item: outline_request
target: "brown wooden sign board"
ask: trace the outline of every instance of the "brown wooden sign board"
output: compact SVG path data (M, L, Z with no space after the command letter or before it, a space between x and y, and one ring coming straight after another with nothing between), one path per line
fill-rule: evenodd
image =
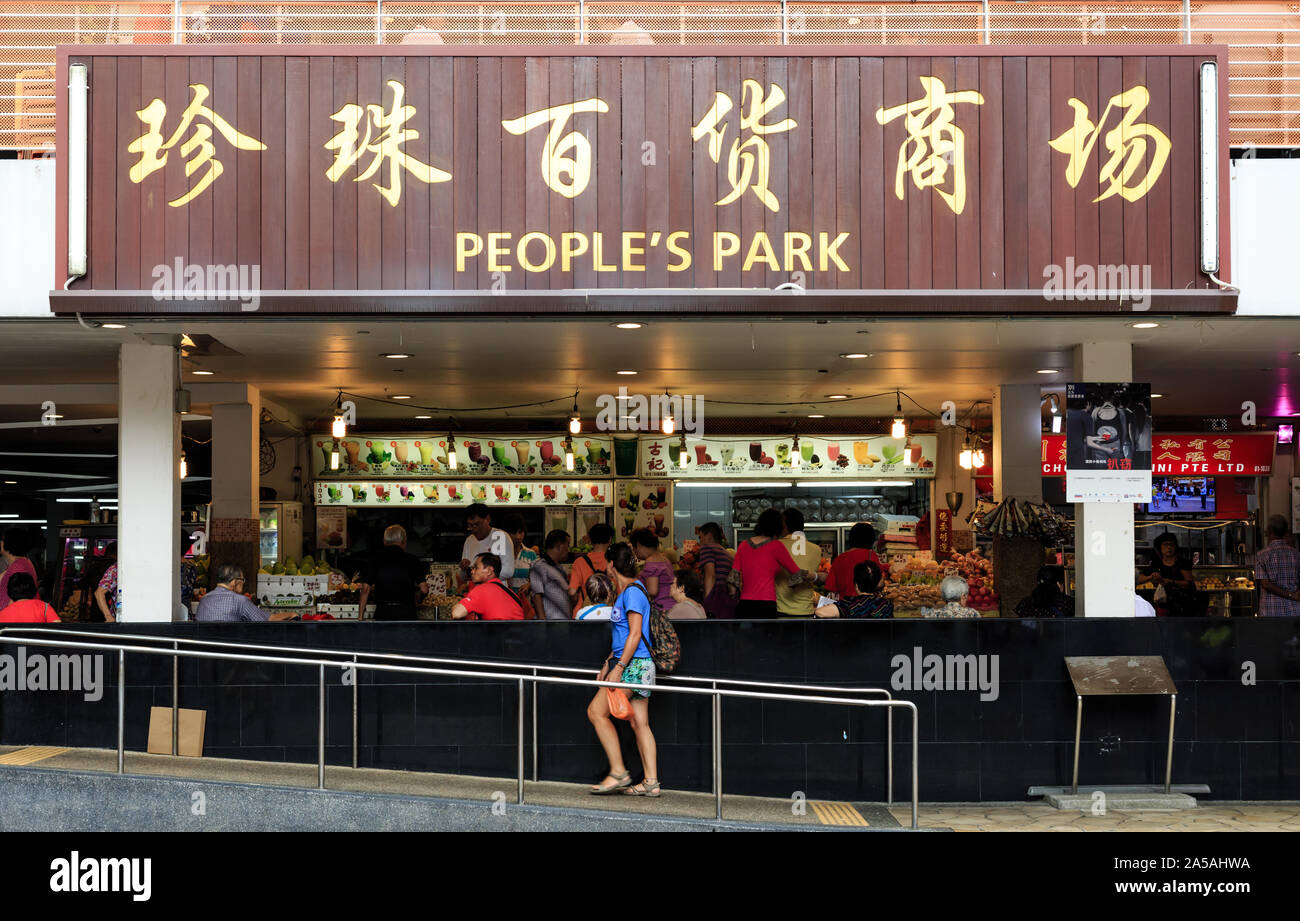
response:
M59 49L59 150L67 150L68 66L85 64L89 81L89 268L65 290L68 157L59 157L59 270L52 308L150 314L198 312L486 312L605 313L644 309L642 294L665 292L677 312L746 313L753 294L793 283L817 297L762 301L766 312L1099 313L1144 309L1231 312L1235 301L1199 270L1199 64L1217 62L1222 126L1227 118L1227 49L1210 47L810 48L774 55L771 48L519 49L428 48L415 55L381 47L305 47L274 55L262 46L140 48L65 46ZM1220 131L1220 277L1228 278L1227 128ZM1156 292L1138 305L1114 288Z

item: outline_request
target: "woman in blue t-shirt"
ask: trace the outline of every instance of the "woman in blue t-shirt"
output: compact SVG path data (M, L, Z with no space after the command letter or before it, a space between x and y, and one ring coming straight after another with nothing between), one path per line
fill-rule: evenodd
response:
M648 592L638 578L638 559L628 543L616 543L607 550L608 570L617 594L610 619L612 626L612 652L598 674L598 680L638 685L653 685L655 677L654 661L651 657L649 624L651 609ZM647 719L650 690L630 690L631 717L629 721L635 736L645 773L643 782L630 786L630 775L625 766L616 729L612 723L605 688L600 688L589 705L587 713L610 763L609 775L590 791L596 795L607 795L623 791L629 795L659 797L661 792L657 774L657 747Z

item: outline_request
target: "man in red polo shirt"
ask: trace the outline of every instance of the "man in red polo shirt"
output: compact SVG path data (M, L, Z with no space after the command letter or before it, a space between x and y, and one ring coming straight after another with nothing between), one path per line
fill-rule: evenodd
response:
M467 595L452 610L452 619L515 620L524 620L522 605L517 597L500 578L502 560L495 553L482 553L475 557L470 573L473 586Z

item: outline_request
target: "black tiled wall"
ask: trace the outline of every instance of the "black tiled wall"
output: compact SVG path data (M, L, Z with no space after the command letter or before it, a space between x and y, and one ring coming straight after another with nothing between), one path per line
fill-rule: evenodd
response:
M1062 660L1065 655L1162 654L1178 687L1174 782L1210 784L1216 799L1300 799L1300 622L1285 619L1072 621L692 622L677 624L684 651L679 673L754 680L890 686L895 655L998 655L999 696L984 702L977 691L896 691L919 706L920 797L928 801L1022 800L1029 785L1069 783L1076 702ZM512 777L515 771L519 688L511 681L361 672L358 696L359 765ZM876 801L885 795L886 747L884 711L733 699L723 701L723 770L728 792ZM609 644L607 627L592 623L520 623L131 625L132 633L591 667L594 672ZM319 675L315 666L185 659L180 666L181 706L207 710L206 755L268 760L315 761ZM1169 701L1155 698L1093 698L1084 705L1081 784L1162 782ZM107 655L102 700L90 703L74 692L0 692L0 743L111 747L116 746L116 656ZM588 689L552 685L539 688L539 763L542 778L584 782L600 778L606 765L585 715ZM659 748L661 777L669 788L708 790L711 783L711 708L708 699L660 692L652 699L651 716ZM171 704L171 667L167 659L127 655L126 746L143 750L150 707ZM352 691L337 668L327 669L327 761L342 765L351 759ZM909 797L910 719L898 714L894 734L895 799ZM619 726L628 763L638 771L639 761L628 727ZM531 772L532 726L526 725L526 763ZM1254 684L1242 683L1253 663Z

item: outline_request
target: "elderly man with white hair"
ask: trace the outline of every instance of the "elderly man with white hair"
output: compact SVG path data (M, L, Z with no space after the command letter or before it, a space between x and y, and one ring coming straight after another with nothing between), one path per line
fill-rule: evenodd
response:
M368 603L373 599L375 605L374 620L413 620L417 618L416 607L418 599L429 589L423 578L427 569L418 558L406 552L406 530L399 525L391 525L384 531L382 548L374 554L363 572L359 603L359 617L364 618Z
M979 612L967 606L969 595L969 587L966 581L956 576L947 576L940 584L940 593L943 604L940 608L922 609L922 616L928 618L980 618Z

